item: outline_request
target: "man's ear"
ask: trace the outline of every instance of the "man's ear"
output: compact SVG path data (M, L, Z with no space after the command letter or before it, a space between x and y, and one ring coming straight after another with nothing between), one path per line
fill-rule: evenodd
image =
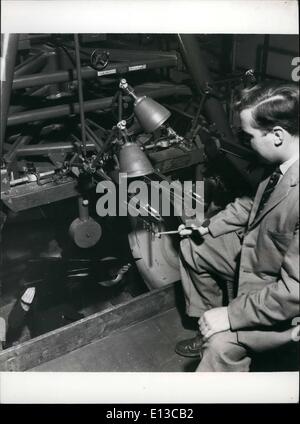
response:
M285 136L285 131L282 127L278 126L275 126L272 131L275 137L275 146L279 147L280 146L281 146L284 140Z

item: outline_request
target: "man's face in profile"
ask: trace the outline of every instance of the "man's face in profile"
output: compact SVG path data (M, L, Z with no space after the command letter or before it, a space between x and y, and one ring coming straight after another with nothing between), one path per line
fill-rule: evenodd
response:
M275 144L274 133L271 131L267 131L256 128L253 125L252 108L241 110L240 117L242 130L248 135L248 143L250 148L258 154L260 158L267 162L272 163L277 162L277 149Z

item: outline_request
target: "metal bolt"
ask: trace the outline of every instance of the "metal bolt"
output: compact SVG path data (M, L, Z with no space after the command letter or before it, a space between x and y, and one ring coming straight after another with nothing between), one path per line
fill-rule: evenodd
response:
M117 124L117 127L122 130L124 130L126 127L126 122L125 120L121 120L123 121L119 121Z
M120 81L119 87L122 89L126 89L128 86L128 84L125 78L124 80L123 77Z

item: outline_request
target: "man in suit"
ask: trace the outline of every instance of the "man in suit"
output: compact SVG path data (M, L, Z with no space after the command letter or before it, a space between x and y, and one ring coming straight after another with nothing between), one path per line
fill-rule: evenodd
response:
M260 184L254 199L247 197L238 198L215 216L211 218L207 225L196 229L202 237L202 243L195 244L189 230L179 226L181 236L186 236L181 241L181 256L180 260L182 281L186 300L186 311L189 316L199 318L199 335L192 339L181 341L176 345L176 353L185 356L201 358L197 371L249 371L252 352L266 351L289 344L295 335L295 324L299 323L299 233L299 131L298 127L299 105L299 88L291 84L274 83L266 85L258 85L243 91L238 106L242 129L249 137L250 146L267 165L274 165L273 171ZM219 285L220 280L236 282L236 297L230 301L227 307L222 306L222 291Z

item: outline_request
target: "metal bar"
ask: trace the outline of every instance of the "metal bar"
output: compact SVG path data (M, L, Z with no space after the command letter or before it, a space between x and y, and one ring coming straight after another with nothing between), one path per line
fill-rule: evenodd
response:
M85 198L83 196L79 196L78 199L78 204L79 216L80 220L85 221L89 219L89 201Z
M74 103L72 104L62 105L51 107L27 111L14 114L8 117L8 126L12 126L30 122L35 121L51 119L70 115L79 114L79 103ZM99 109L105 109L110 107L112 98L106 98L104 99L100 99L88 101L84 103L84 109L86 112L93 111Z
M180 34L179 36L180 47L186 62L199 93L201 95L207 91L208 85L213 83L210 73L199 47L195 36L190 34ZM226 115L222 105L218 99L208 96L205 103L204 108L210 121L214 122L219 132L224 133L225 137L234 142L234 137L228 123Z
M46 73L35 75L36 74L19 77L14 79L13 84L13 90L42 86L47 84L51 84L63 82L73 81L77 79L77 75L76 70L72 69L66 71L59 71L50 73ZM82 70L82 77L85 79L91 79L97 77L97 72L89 67L84 67Z
M118 121L121 121L122 120L123 110L123 106L122 101L123 101L122 97L122 93L120 89L118 96Z
M80 52L79 39L78 34L74 34L75 48L76 65L77 75L78 84L79 106L79 110L81 126L81 134L83 151L83 155L85 158L86 154L86 131L85 126L84 105L83 93L82 80L81 71Z
M261 73L261 80L263 80L266 78L268 65L268 61L270 44L270 35L266 34L265 36L264 34L264 39L262 52L261 67L260 71Z
M17 156L30 156L47 155L55 153L67 153L74 152L75 147L73 143L66 141L68 142L52 142L40 144L36 144L19 147L17 151ZM87 142L87 150L95 150L95 144L92 142Z
M39 54L33 57L31 57L27 60L22 63L17 67L16 68L14 74L15 77L19 77L27 74L30 73L38 71L42 66L46 63L47 57L45 53L39 53Z
M173 147L163 151L151 153L147 153L155 167L159 168L162 173L194 165L200 162L203 162L203 151L200 149L195 149L189 152L184 153L179 149ZM68 142L53 142L23 146L16 151L18 157L27 156L47 156L52 153L70 153L75 151L74 143L66 141ZM94 142L87 142L87 151L95 151L96 148Z
M195 84L199 94L203 94L207 89L209 85L213 83L208 67L207 67L201 51L198 45L196 36L189 34L178 34L178 37L181 51ZM215 126L218 132L226 141L228 143L237 145L238 144L232 132L227 119L224 108L219 100L212 96L208 96L204 106L204 109L208 118ZM251 179L248 172L244 168L244 164L240 162L240 159L231 155L230 157L226 156L228 160L238 171L251 186L256 186L256 182Z
M155 233L155 237L160 237L162 235L179 234L179 231L177 230L173 230L169 231L159 232Z
M133 71L135 69L129 69L136 67L145 65L145 69L152 69L164 67L174 67L178 63L172 58L151 59L153 58L136 61L136 60L129 63L118 63L110 64L105 68L105 72L102 74L98 74L98 72L90 67L83 67L81 72L83 79L91 79L99 77L109 74L113 76ZM29 75L15 78L13 82L13 88L14 90L55 83L73 81L77 79L77 74L75 69L71 69L67 71L60 71L52 73L48 73L39 75Z
M138 59L139 60L155 59L159 58L160 60L169 59L173 60L175 66L178 60L176 51L152 50L130 49L105 48L99 50L109 51L110 55L110 61L116 62L120 60L125 61L129 61ZM88 47L82 47L85 53L90 55L94 48ZM65 43L65 47L74 49L74 47L69 43Z
M195 116L192 122L192 126L190 130L192 140L195 138L197 130L196 132L196 130L198 125L199 117L200 119L200 114L202 113L205 102L207 98L207 93L204 93L201 98L199 106Z
M236 71L237 51L237 36L235 35L233 35L232 44L232 48L231 67L231 71L234 75ZM229 103L229 107L228 116L231 123L233 120L233 116L234 96L234 90L231 90Z
M87 122L87 120L85 120L86 124L86 131L89 136L91 141L94 142L96 147L101 151L103 146L103 142L100 136L96 135L93 131L89 126Z
M4 158L7 163L11 163L15 158L17 155L18 149L25 145L26 144L28 144L32 138L33 137L27 136L21 136L17 138L17 139L14 143L10 149L4 156Z
M1 74L1 91L0 95L1 103L0 107L1 111L1 130L0 149L0 153L2 153L2 146L4 142L5 132L6 132L7 120L10 103L14 72L15 65L18 45L19 35L17 34L4 34L3 37L2 53Z
M79 113L79 106L78 102L73 104L69 104L27 111L13 114L8 117L7 124L9 126L13 126L35 121L51 119ZM191 94L191 90L186 86L182 85L176 86L169 84L156 85L154 88L153 84L149 86L145 85L137 87L136 88L140 95L145 94L154 98L158 98L173 95L187 95ZM104 110L110 108L114 97L107 97L109 98L97 99L84 102L84 111L87 112L98 110ZM125 96L125 100L131 102L132 100L129 96Z

